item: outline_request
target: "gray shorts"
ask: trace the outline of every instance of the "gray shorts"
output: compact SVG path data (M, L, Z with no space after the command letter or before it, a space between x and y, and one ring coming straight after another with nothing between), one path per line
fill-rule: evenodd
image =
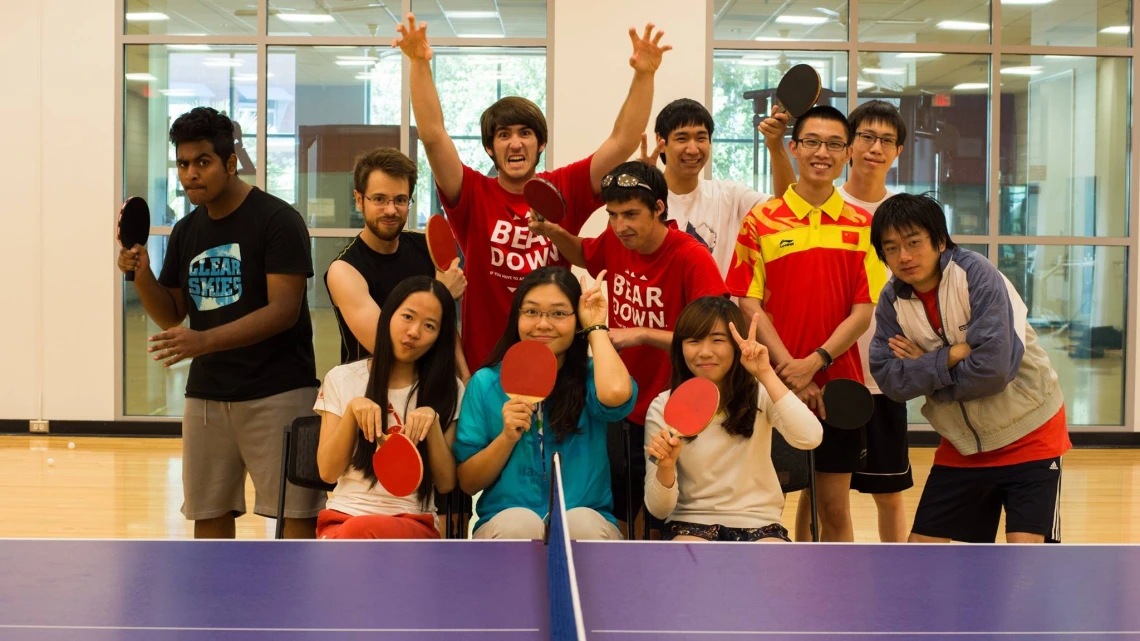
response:
M210 401L187 397L182 425L183 443L183 478L184 500L181 512L190 520L202 520L220 517L230 513L240 515L246 513L245 484L247 470L252 478L255 489L254 513L276 519L282 459L282 441L285 426L299 416L311 416L318 389L310 386L259 399L240 402ZM327 494L322 491L297 487L290 484L286 493L285 518L313 518L324 507Z

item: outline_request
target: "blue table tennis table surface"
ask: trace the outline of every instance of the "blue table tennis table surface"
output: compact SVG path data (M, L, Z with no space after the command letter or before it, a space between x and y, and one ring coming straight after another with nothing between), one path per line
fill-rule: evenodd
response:
M229 541L134 541L0 540L0 640L184 640L265 641L377 639L550 639L545 546L539 541ZM1051 640L1140 639L1140 546L1111 546L682 544L654 542L584 542L571 544L588 639L794 639L798 641L850 639L981 640L1046 639Z

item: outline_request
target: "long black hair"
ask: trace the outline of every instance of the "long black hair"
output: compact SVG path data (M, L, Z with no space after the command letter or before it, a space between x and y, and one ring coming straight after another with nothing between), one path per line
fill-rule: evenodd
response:
M458 414L458 386L455 355L456 323L454 299L443 284L429 276L414 276L401 281L391 292L383 304L377 328L371 368L365 395L380 406L384 434L388 429L389 381L395 361L390 326L393 318L410 295L420 292L429 292L437 298L443 311L436 341L415 363L416 379L408 395L409 404L413 394L417 399L417 407L430 407L438 414L441 427L446 430ZM376 446L367 440L362 431L357 430L357 440L350 465L361 472L375 486L376 477L371 460ZM421 502L426 502L432 488L430 461L424 440L416 445L423 459L424 473L417 495ZM406 416L406 407L400 412Z
M554 389L546 401L550 411L550 426L559 442L569 434L578 432L578 421L585 404L585 382L588 371L588 343L585 335L575 331L573 341L563 357L563 364L558 373ZM527 293L538 286L551 284L557 286L568 299L572 308L576 309L582 294L579 282L567 268L552 266L545 266L530 273L522 280L515 292L512 302L506 329L483 365L489 367L500 363L509 348L520 341L518 322L521 305Z
M723 322L726 332L730 322L742 333L747 331L748 326L742 313L736 305L724 297L705 296L690 302L681 312L674 327L670 353L672 368L671 390L675 391L683 382L694 377L685 360L683 350L684 341L688 339L703 339L713 331L718 321ZM721 406L728 415L723 425L726 432L748 438L752 436L758 408L758 382L740 362L741 351L735 340L729 337L733 352L733 360L721 390Z

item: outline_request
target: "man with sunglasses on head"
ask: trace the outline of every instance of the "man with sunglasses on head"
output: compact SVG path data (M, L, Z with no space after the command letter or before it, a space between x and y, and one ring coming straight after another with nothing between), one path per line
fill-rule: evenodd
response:
M638 399L622 432L627 436L630 458L626 466L617 461L611 468L615 489L615 515L624 521L628 512L635 518L643 500L645 468L643 435L646 411L655 397L668 388L671 377L670 353L673 326L685 305L703 296L724 296L728 294L718 268L707 248L668 219L668 188L664 175L656 168L637 160L621 164L601 179L602 195L610 224L599 237L582 240L553 223L532 221L531 230L550 238L558 249L577 266L585 267L595 279L604 269L608 275L611 306L609 314L611 340L638 386ZM611 447L611 453L627 447ZM628 479L622 467L630 467ZM626 487L633 498L627 501Z
M365 226L329 266L324 278L340 330L342 364L368 357L373 350L381 307L392 289L405 278L418 275L432 276L442 281L457 300L462 296L466 287L466 280L456 258L445 273L437 271L430 256L424 234L404 230L418 174L415 163L396 148L378 148L357 156L353 172L355 201L364 218ZM461 350L456 350L462 379L470 378Z
M741 297L740 306L746 317L759 313L758 338L768 349L772 363L782 380L819 414L824 430L823 442L816 451L816 483L822 541L853 541L849 502L851 474L864 468L866 453L865 429L841 430L827 424L820 390L832 379L845 378L864 381L858 351L851 349L868 327L873 307L885 278L885 269L870 246L870 213L845 201L833 185L851 156L851 137L846 116L831 106L815 106L796 121L789 148L801 178L778 199L756 206L744 220L726 283L731 294ZM810 499L804 491L797 515L796 540L809 540Z
M870 372L868 348L876 330L873 314L870 327L857 341L866 386L873 393L874 411L867 425L867 467L852 475L852 489L873 496L876 505L880 540L884 542L905 542L908 533L902 492L914 485L909 458L907 434L908 425L906 405L882 394ZM898 110L892 104L879 100L872 100L857 107L849 116L849 129L853 139L851 163L847 182L837 190L845 202L860 207L873 216L881 203L894 194L886 188L887 175L902 152L908 130Z
M494 162L496 177L486 176L465 164L445 128L441 104L434 85L430 60L434 56L426 36L426 26L409 13L407 23L396 27L401 36L394 42L410 60L411 101L419 139L423 143L444 211L464 255L470 290L462 305L463 348L472 369L481 366L505 328L514 288L533 270L546 265L567 265L567 261L544 237L536 236L528 229L529 210L522 192L527 180L538 177L553 183L566 201L566 214L561 225L574 234L598 208L601 178L636 151L651 112L655 73L670 46L660 44L664 32L655 32L651 23L640 36L631 28L629 32L633 52L628 62L634 73L629 92L610 134L590 157L550 172L536 172L547 142L547 122L540 108L531 101L514 95L503 98L484 111L479 121L484 151Z

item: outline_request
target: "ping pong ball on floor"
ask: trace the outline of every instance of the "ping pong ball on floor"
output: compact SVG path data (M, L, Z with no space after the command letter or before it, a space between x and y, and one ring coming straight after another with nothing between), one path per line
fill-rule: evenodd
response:
M75 443L73 442L69 442L68 445L68 449L75 449Z
M48 466L52 466L54 463L54 459L52 458L48 458L47 460L47 464Z

